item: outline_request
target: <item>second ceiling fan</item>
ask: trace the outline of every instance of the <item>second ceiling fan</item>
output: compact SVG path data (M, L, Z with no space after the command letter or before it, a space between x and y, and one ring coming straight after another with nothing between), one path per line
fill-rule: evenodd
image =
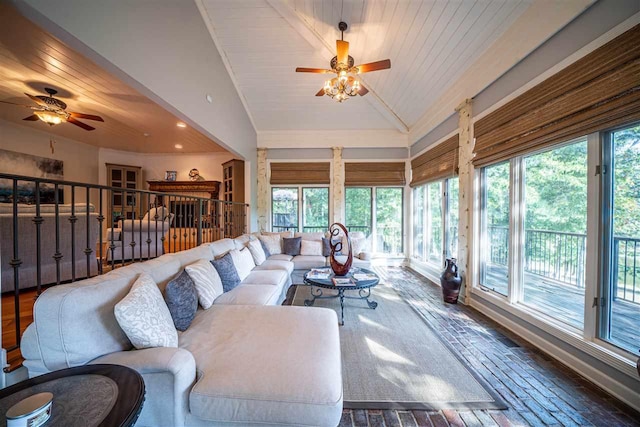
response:
M343 102L350 97L358 95L363 96L369 92L354 75L391 68L390 59L387 59L360 65L354 66L354 59L349 54L349 43L344 40L344 32L348 27L345 22L340 22L338 27L341 32L341 40L336 40L336 50L337 54L331 59L330 64L331 69L308 68L302 67L296 68L296 72L317 73L334 73L338 76L326 81L324 87L315 96L321 96L326 95L339 102Z

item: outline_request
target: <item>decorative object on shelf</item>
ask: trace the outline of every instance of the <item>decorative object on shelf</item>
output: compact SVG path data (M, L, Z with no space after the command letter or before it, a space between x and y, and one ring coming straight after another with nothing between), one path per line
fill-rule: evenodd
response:
M324 69L300 67L296 68L296 72L317 73L334 73L338 76L328 80L315 96L322 96L326 95L341 103L351 97L358 95L362 96L366 95L369 91L355 76L363 73L391 68L391 63L389 59L374 62L360 65L354 66L354 58L349 55L349 43L344 40L344 32L349 26L344 22L340 22L338 27L341 32L341 40L336 40L337 55L330 60L330 69Z
M7 427L37 427L42 425L50 418L53 396L49 391L32 395L20 401L11 407L6 413Z
M176 181L177 177L177 171L166 171L165 174L165 180L168 181Z
M440 280L444 301L448 303L455 304L457 303L462 281L462 279L459 273L455 258L451 258L445 260L445 269L441 275Z
M203 181L206 179L205 178L201 176L198 170L199 169L194 168L192 169L191 169L189 173L189 177L191 181Z
M331 247L330 265L336 276L345 276L351 268L353 261L353 257L351 241L347 230L343 224L339 223L334 223L329 228L331 239L330 243ZM344 238L347 242L348 248L347 258L344 264L340 263L335 257L335 255L343 252L343 239L338 239L335 240L332 238L340 236L340 231L344 232Z

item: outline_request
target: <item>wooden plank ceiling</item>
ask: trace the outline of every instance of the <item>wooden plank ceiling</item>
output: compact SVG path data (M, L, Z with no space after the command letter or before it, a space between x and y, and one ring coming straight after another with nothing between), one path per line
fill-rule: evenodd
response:
M86 131L67 122L51 127L41 121L21 121L32 113L28 108L0 103L0 118L12 122L96 146L128 151L147 153L206 152L226 152L226 150L192 127L180 128L175 125L181 120L72 49L22 16L6 2L0 2L0 100L25 105L36 105L23 94L46 95L43 88L50 87L59 91L56 97L66 103L68 111L100 115L105 122L81 120L97 129L93 131ZM182 145L181 151L175 148L176 143Z
M498 39L531 4L534 0L482 0L478 1L362 0L254 0L250 1L202 0L204 18L210 20L213 38L228 62L237 85L258 130L325 129L395 129L399 126L387 117L396 116L409 130L437 98L493 43ZM326 76L322 74L303 74L293 72L297 66L327 68L331 58L326 47L333 51L340 34L336 25L342 19L350 25L344 37L350 44L350 54L357 64L391 58L392 69L362 75L363 82L375 93L351 99L339 106L330 98L313 96L322 86ZM300 27L319 40L313 45L300 31ZM282 16L285 8L291 11L291 16ZM379 112L380 108L388 110L387 116Z

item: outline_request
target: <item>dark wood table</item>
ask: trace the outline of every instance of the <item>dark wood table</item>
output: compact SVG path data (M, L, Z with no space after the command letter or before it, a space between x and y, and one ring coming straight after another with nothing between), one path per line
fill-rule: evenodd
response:
M126 427L134 425L142 409L145 393L144 381L139 373L132 369L119 365L97 364L60 370L32 378L0 390L0 425L6 425L6 411L18 402L34 394L50 391L53 395L51 418L43 425L48 426L85 427L93 426L100 427Z
M316 299L329 298L339 298L341 307L341 317L340 324L344 325L344 298L355 299L365 299L369 308L375 309L379 303L369 299L371 292L371 288L375 286L379 283L379 278L373 271L357 267L352 268L346 276L337 276L331 271L329 278L314 278L308 276L312 271L318 269L325 269L328 267L318 267L304 274L304 284L311 286L311 291L312 299L308 299L304 301L304 306L313 306ZM353 280L353 284L343 285L336 285L333 281L334 278L344 278ZM373 277L365 280L357 280L353 279L353 275L359 273L367 274ZM358 290L358 296L353 296L345 295L345 291L351 290ZM324 295L322 288L337 291L337 294Z

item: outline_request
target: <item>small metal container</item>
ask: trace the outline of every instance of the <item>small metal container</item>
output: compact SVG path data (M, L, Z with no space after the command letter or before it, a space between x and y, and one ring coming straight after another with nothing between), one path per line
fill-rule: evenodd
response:
M33 395L22 400L11 407L6 413L7 427L37 427L43 425L50 417L52 404L53 394L49 392L44 392Z

